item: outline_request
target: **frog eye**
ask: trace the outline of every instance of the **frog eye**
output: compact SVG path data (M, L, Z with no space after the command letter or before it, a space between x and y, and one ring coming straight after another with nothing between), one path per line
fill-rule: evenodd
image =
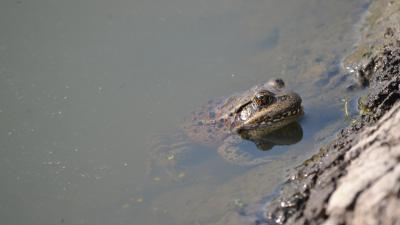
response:
M268 105L274 102L275 98L274 94L272 92L265 90L261 90L256 93L253 99L254 103L258 106L263 106Z

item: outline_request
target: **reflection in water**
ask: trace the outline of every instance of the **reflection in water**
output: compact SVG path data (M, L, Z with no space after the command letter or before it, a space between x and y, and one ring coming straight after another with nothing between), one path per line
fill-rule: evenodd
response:
M259 129L240 133L241 137L248 140L254 142L259 150L264 151L271 150L274 146L279 145L290 145L298 143L302 139L303 135L303 131L301 126L298 122L294 122L278 130L271 132L264 133L266 132L262 129ZM250 135L249 133L253 133Z
M297 122L293 122L280 129L271 132L268 128L261 128L250 130L241 131L239 135L231 135L222 141L218 147L218 152L223 159L233 165L246 166L254 166L270 162L273 160L279 159L279 155L284 154L286 151L279 150L273 154L269 152L275 147L292 145L301 141L303 136L303 131L301 125ZM204 146L198 146L189 139L187 135L181 131L171 134L162 134L154 136L152 140L150 155L150 159L147 165L148 176L153 178L165 175L173 179L177 178L182 171L191 167L195 164L202 163L210 157L204 150ZM217 148L209 146L211 152L217 150Z

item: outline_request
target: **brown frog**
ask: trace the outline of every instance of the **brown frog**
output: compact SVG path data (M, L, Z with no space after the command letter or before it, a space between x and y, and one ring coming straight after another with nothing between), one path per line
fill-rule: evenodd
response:
M186 147L190 143L199 144L213 149L217 149L219 155L229 162L239 165L256 165L271 161L269 156L257 157L240 148L239 145L245 139L251 140L256 143L259 148L264 149L268 149L275 144L282 144L293 142L293 137L276 132L285 126L284 133L290 132L294 129L298 131L299 125L290 127L288 125L298 120L303 114L302 102L301 98L297 93L285 90L285 84L282 79L272 79L263 84L255 86L251 89L224 99L216 100L211 100L206 104L200 107L184 119L180 131L173 135L163 136L153 139L151 158L162 164L175 164L185 151L191 149ZM164 144L168 142L173 144Z

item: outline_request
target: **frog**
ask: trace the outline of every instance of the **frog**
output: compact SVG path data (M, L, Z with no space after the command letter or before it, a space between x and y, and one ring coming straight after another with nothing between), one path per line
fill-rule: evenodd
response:
M240 144L247 140L253 141L260 150L269 150L275 145L287 145L298 141L302 136L302 131L297 122L304 114L301 96L295 92L287 90L285 82L279 78L272 78L266 82L258 84L247 90L237 93L225 98L213 99L194 110L184 118L178 131L173 134L165 135L161 135L156 138L152 138L150 155L151 161L156 161L160 164L164 165L168 164L176 165L179 160L188 152L192 150L191 145L195 144L216 150L219 155L228 163L241 166L257 166L275 159L270 156L256 156L241 148Z

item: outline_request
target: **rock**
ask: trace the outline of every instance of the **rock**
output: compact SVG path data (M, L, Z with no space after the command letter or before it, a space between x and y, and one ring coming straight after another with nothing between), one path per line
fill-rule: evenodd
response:
M299 167L296 173L283 185L280 195L266 206L266 219L267 223L288 224L323 224L327 225L352 224L400 224L400 103L397 103L400 98L400 1L388 1L384 0L374 2L370 7L369 16L365 18L365 23L358 47L353 54L344 61L345 65L352 65L355 76L362 77L363 83L368 85L367 95L359 100L360 111L361 115L354 123L340 132L338 137Z
M400 223L400 125L400 104L396 104L388 113L373 126L365 129L360 135L360 139L345 155L343 163L347 164L344 175L337 180L335 189L332 193L326 205L326 213L327 218L324 224L353 224L357 225L380 224L393 224Z

